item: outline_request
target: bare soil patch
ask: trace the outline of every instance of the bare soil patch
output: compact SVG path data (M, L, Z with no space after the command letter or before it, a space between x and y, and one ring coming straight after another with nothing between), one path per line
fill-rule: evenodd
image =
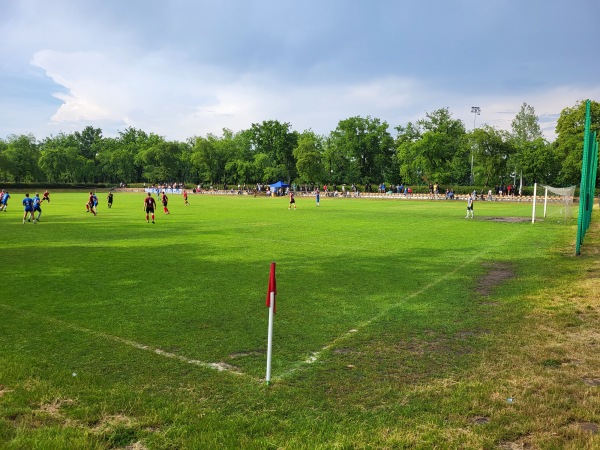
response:
M578 426L580 430L584 431L589 432L593 434L597 434L599 432L600 428L598 424L585 422L586 423L579 423Z
M530 218L522 217L489 217L482 220L486 220L495 222L516 223L527 222L531 220Z
M515 277L515 273L510 265L497 263L493 264L487 264L483 265L488 269L487 273L478 280L476 291L481 295L486 297L490 295L493 289L501 284L505 281Z

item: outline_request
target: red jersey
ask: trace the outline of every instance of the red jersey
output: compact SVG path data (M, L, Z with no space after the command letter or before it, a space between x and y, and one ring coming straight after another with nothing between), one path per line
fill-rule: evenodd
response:
M156 204L155 200L153 197L149 196L147 197L146 197L144 201L146 210L147 209L154 209Z

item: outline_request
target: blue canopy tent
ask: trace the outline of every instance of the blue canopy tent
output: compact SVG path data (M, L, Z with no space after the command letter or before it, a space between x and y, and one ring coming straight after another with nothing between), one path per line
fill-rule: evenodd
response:
M272 191L280 188L285 188L289 187L289 185L281 181L276 182L276 183L269 185Z

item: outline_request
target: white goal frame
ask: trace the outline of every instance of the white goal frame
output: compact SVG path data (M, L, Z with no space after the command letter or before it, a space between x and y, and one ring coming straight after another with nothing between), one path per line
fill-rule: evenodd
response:
M545 185L540 185L544 187L544 197L543 218L547 218L548 194L549 191L563 198L562 199L561 203L564 204L564 216L565 222L572 217L573 200L575 188L577 186L572 186L564 188L553 187ZM534 185L532 215L532 224L535 223L537 196L537 182Z

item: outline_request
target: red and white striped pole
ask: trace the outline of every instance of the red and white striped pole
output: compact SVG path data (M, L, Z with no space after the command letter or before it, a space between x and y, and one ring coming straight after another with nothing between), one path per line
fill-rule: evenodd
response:
M271 361L272 349L273 327L273 320L275 312L276 281L275 274L275 269L276 265L273 261L270 266L270 272L268 290L266 300L266 305L269 309L268 328L268 339L267 356L266 379L267 386L270 384L271 374Z

